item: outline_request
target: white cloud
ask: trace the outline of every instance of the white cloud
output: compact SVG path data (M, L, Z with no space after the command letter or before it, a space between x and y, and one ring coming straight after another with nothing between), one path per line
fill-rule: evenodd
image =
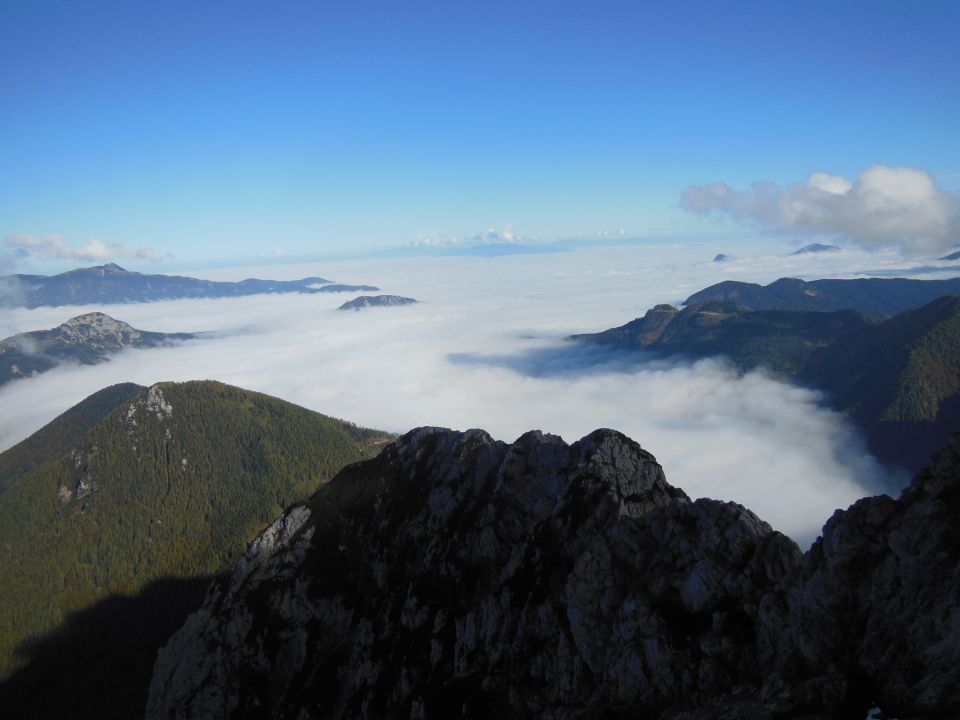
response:
M688 187L681 199L687 209L697 214L724 213L737 220L745 220L780 231L803 234L821 234L850 239L866 248L897 247L909 254L932 254L953 246L960 237L960 198L941 189L929 173L921 169L876 165L866 170L854 181L820 172L812 174L806 182L783 187L772 183L755 183L750 190L736 191L725 183Z
M848 251L823 257L789 256L782 246L769 246L751 257L756 245L728 248L738 256L731 264L712 263L712 245L650 245L578 250L560 254L485 258L442 257L386 259L269 267L269 271L237 268L205 274L210 278L330 276L344 282L371 282L389 292L419 298L421 304L346 314L334 311L347 297L340 295L279 295L118 305L98 308L141 329L165 331L227 330L223 337L165 349L124 352L109 363L90 367L65 367L0 388L0 448L7 447L86 396L109 384L126 380L147 384L162 380L215 379L259 391L365 425L401 432L419 425L484 428L507 442L533 427L558 433L571 442L598 427L614 427L637 440L663 463L668 480L691 494L739 501L800 541L810 541L833 511L878 488L884 478L841 417L818 407L816 394L786 385L758 372L740 377L722 362L641 365L617 356L587 370L563 352L562 337L572 333L595 331L626 322L658 302L677 302L705 285L731 278L767 282L786 274L843 275L866 261L874 268L895 256ZM14 309L5 315L11 332L52 327L90 307Z
M20 254L43 259L59 259L102 262L120 259L136 259L157 262L158 256L152 249L140 246L134 249L127 248L122 242L106 243L97 239L90 239L78 247L70 245L59 235L51 235L40 237L30 234L15 234L7 236L4 240L5 244Z
M507 244L523 242L528 239L515 234L511 222L498 229L490 228L480 233L464 237L445 237L437 234L420 236L408 245L415 247L443 247L447 246L462 247L501 244Z

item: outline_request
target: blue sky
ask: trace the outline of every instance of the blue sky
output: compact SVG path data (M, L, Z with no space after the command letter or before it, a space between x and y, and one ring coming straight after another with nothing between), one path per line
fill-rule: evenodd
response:
M758 180L787 185L820 171L853 179L872 165L921 168L947 193L960 191L960 49L960 2L540 3L55 2L6 0L0 11L0 237L60 238L67 248L97 240L123 258L139 246L180 263L264 256L358 252L430 238L447 240L509 225L517 235L539 242L622 230L629 236L744 231L740 225L688 213L679 204L687 187L722 181L739 190Z

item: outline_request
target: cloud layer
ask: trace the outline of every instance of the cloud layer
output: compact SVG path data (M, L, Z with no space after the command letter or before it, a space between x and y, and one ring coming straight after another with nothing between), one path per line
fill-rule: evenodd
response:
M211 300L188 300L100 307L18 309L6 314L6 333L52 327L81 312L98 308L139 328L160 331L224 331L219 337L166 349L127 351L108 363L90 367L62 367L35 378L14 381L0 391L0 448L9 446L84 397L109 384L126 380L147 384L163 380L216 379L273 395L361 424L401 432L419 425L484 428L508 442L533 427L556 433L571 442L600 426L620 429L655 454L670 481L693 495L739 501L803 543L812 539L833 510L883 487L886 479L841 417L818 407L816 393L788 386L760 372L741 376L723 362L710 360L690 364L638 363L632 358L571 358L562 339L567 334L600 330L630 320L657 302L676 302L703 286L729 278L767 282L783 275L843 275L840 268L884 262L884 257L849 250L823 257L789 256L785 247L758 256L746 247L724 247L738 256L727 265L710 262L718 247L687 244L680 246L629 246L544 255L485 258L440 257L388 259L270 267L269 275L283 279L318 273L345 282L373 282L389 292L419 298L421 304L346 314L334 309L349 297L328 295L271 295ZM245 267L206 274L212 279L234 279L266 273Z
M5 244L21 256L27 256L45 259L51 259L102 262L120 259L136 259L154 262L158 260L157 254L149 248L141 247L130 249L120 242L106 243L97 239L90 239L78 247L70 245L60 235L51 235L40 237L30 234L8 235L4 240Z
M922 169L876 165L866 170L854 181L825 173L813 173L806 182L783 187L772 183L755 183L750 190L736 191L723 182L686 188L682 196L682 204L691 212L703 215L718 212L739 220L754 222L764 228L807 235L821 234L849 239L866 248L897 247L909 254L933 254L960 243L960 198L941 189L930 174Z

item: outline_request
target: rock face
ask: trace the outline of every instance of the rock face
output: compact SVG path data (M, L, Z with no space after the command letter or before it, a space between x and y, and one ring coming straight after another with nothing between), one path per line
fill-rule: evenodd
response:
M798 547L741 506L709 500L692 501L667 483L653 456L614 431L598 431L569 447L556 437L529 432L512 445L495 442L482 430L463 433L428 428L412 431L375 460L348 468L304 505L292 508L254 543L230 579L212 585L206 603L160 653L151 687L147 717L444 717L466 715L570 717L582 712L641 712L697 702L747 680L758 683L763 674L757 629L764 597L787 572L799 569Z
M369 307L377 307L398 306L417 303L416 299L394 295L378 295L374 296L361 296L345 303L337 309L343 311L352 310L358 310Z
M921 471L897 501L885 496L862 499L845 511L838 511L825 525L822 536L806 555L802 575L790 578L786 593L790 620L789 631L780 638L784 675L805 680L794 684L794 698L827 703L823 693L836 697L846 692L848 702L873 698L884 710L896 717L960 717L960 536L957 532L957 520L960 516L960 434L956 434L931 466Z
M629 439L611 430L599 430L572 445L534 431L508 446L477 430L461 433L425 427L403 437L376 459L351 466L304 503L290 509L254 542L231 576L212 584L204 604L158 655L147 707L147 718L340 717L531 717L770 718L812 713L825 717L863 717L872 702L905 718L960 713L960 546L952 526L960 513L960 453L956 444L899 499L870 498L833 517L808 555L740 505L689 497L667 484L655 459Z

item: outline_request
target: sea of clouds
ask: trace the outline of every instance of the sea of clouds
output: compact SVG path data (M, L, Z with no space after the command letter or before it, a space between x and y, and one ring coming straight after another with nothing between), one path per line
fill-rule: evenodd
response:
M213 279L328 277L339 282L376 284L386 293L416 297L420 304L340 313L335 308L357 294L292 294L102 306L20 309L4 313L2 334L49 328L85 311L101 310L142 330L173 332L213 331L214 335L168 348L125 352L97 366L64 366L34 378L15 381L0 389L0 450L10 447L80 400L107 385L128 380L146 385L165 380L214 379L270 394L342 419L399 433L421 425L483 428L499 439L511 441L529 429L542 429L573 441L599 427L616 428L656 455L671 482L695 497L706 496L739 502L803 544L810 543L832 512L862 496L890 489L891 479L864 450L862 439L841 416L820 407L817 393L786 384L760 371L741 375L721 359L671 363L577 347L564 340L569 334L598 331L630 321L658 302L678 303L695 291L726 278L767 283L779 277L855 277L862 272L937 277L950 275L949 269L905 265L898 255L850 250L811 255L792 255L788 245L753 242L719 246L715 243L640 244L493 258L459 257L383 258L255 268L231 268L192 274ZM710 262L718 251L731 256L727 263Z

